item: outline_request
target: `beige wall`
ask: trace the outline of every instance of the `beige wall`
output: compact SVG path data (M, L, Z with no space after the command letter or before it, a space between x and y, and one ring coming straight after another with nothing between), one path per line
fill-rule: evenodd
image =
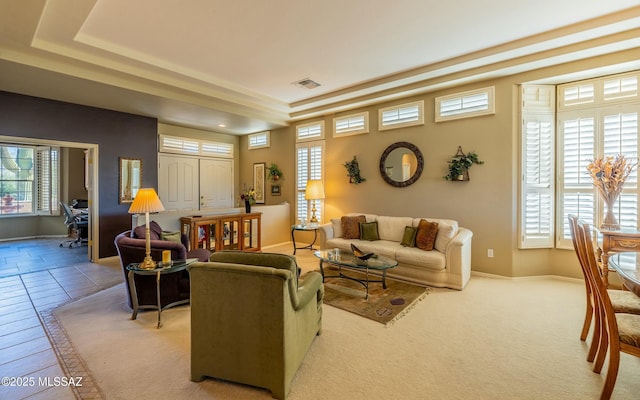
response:
M271 148L246 151L246 136L240 140L242 163L239 178L250 186L253 162L275 162L284 170L283 195L279 198L267 197L267 202L290 201L294 212L295 145L294 136L295 125L324 119L326 130L325 164L326 220L351 212L362 212L400 216L448 218L458 220L459 224L473 231L472 269L477 272L511 276L556 275L579 278L581 274L573 249L519 250L517 237L519 193L519 149L520 145L519 84L556 77L558 83L563 81L561 75L616 63L635 61L634 52L622 52L612 56L596 58L499 79L490 80L368 107L351 110L338 115L369 111L370 134L333 139L331 129L334 115L297 122L288 128L271 132ZM434 123L434 98L441 95L495 85L496 111L494 115L438 123ZM417 146L424 155L425 167L422 176L414 185L404 188L394 188L383 181L378 169L380 156L387 146L397 141L407 141ZM379 108L417 100L425 100L425 125L380 132L377 128L377 113ZM459 145L465 152L476 151L485 164L472 166L469 182L449 182L442 178L447 172L447 159L456 153ZM368 180L360 184L349 184L343 164L355 155L358 159L362 176ZM487 249L494 249L494 258L487 257Z

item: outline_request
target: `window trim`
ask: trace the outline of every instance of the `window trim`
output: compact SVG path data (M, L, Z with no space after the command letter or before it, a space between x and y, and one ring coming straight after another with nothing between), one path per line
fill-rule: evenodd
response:
M301 124L296 126L296 143L306 142L311 141L321 140L325 139L325 124L324 120L320 120L322 121L318 121L307 123ZM307 128L315 126L319 126L319 134L311 136L300 136L300 130Z
M159 144L158 148L160 153L165 153L186 155L217 158L234 158L234 144L225 142L217 142L169 135L159 134L158 137ZM166 142L171 140L176 142L180 142L183 144L182 148L168 146ZM215 151L216 147L223 151ZM212 148L212 151L207 150L207 148ZM185 146L189 146L191 148L186 148Z
M336 138L345 137L369 133L369 112L368 111L337 117L333 118L333 137ZM354 128L339 129L338 126L339 123L346 120L348 124L353 120L362 117L363 122L362 127Z
M392 130L407 127L413 126L424 125L424 100L419 101L411 102L392 106L378 109L378 130L381 131ZM409 108L412 107L417 107L418 117L414 120L402 122L384 123L383 120L384 113L391 111L399 111L405 108Z
M270 131L262 131L264 132L260 132L248 135L247 142L248 150L253 150L263 148L269 148L270 146ZM252 141L253 139L262 137L264 136L265 138L265 143L260 144L256 145L252 145Z
M435 97L435 122L441 122L482 116L495 114L495 86L481 88L442 96ZM465 106L461 107L460 111L454 114L446 115L442 115L442 103L450 100L459 99L462 103L465 98L477 95L487 93L487 109L465 111Z

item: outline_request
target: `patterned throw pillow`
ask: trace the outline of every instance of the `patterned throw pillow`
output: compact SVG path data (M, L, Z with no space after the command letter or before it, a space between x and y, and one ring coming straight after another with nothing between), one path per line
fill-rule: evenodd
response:
M343 234L343 238L348 239L360 239L360 230L359 223L366 222L366 218L363 214L358 216L342 216L341 221Z
M438 223L434 222L430 222L422 218L419 223L415 241L415 246L423 250L429 251L433 250L436 238L438 231Z
M379 240L378 228L378 224L374 221L375 222L363 222L359 223L360 233L360 239L370 241Z
M415 247L415 242L417 233L417 229L416 227L406 226L404 232L403 237L401 243L402 246L409 247Z

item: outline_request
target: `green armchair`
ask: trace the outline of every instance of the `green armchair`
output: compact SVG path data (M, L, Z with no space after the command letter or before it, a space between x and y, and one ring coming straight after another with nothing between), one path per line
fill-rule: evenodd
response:
M287 254L232 252L215 252L208 262L193 263L188 267L191 285L191 380L197 382L206 376L269 389L274 398L285 399L290 390L292 380L315 336L322 332L322 305L324 290L321 274L311 271L303 281L298 282L296 260Z

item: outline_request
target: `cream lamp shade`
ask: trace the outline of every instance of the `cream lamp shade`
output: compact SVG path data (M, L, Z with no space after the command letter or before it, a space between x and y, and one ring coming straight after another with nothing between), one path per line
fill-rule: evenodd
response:
M317 210L315 206L315 200L319 200L325 198L324 188L321 180L308 180L305 191L305 200L312 200L312 215L310 219L310 223L318 224L318 220L316 216L316 212Z
M156 212L160 212L165 210L154 188L141 188L137 193L128 211L131 214L145 214L146 230L145 228L146 248L146 254L145 258L138 267L145 269L152 269L156 268L156 262L151 259L150 252L150 236L149 213Z

